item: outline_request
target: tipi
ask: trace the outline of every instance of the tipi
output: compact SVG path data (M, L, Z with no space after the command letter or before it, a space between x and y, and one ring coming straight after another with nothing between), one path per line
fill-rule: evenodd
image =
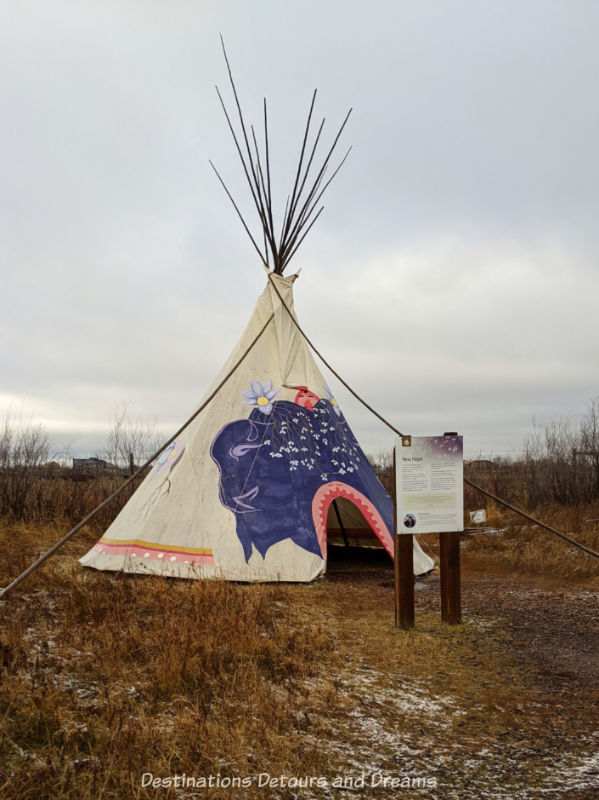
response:
M82 565L108 570L156 573L181 577L212 577L248 581L310 581L325 573L327 552L327 519L334 499L343 499L338 508L342 520L348 505L358 510L392 558L393 505L355 438L302 337L269 281L239 342L212 386L218 386L270 317L263 334L223 388L205 410L165 452L98 543L81 560ZM292 285L296 276L270 276L288 309L293 310ZM415 543L414 568L416 574L430 570L434 564ZM357 527L350 514L345 527L353 531Z
M265 153L261 161L257 146L252 152L240 109L239 117L246 149L245 156L227 115L262 224L265 246L261 251L242 217L243 224L268 271L268 283L241 338L205 397L224 384L201 414L163 451L146 478L97 544L80 560L82 565L98 569L194 578L220 578L245 581L312 581L326 570L328 526L350 530L369 529L393 558L393 504L367 460L317 365L297 324L293 308L292 287L297 275L284 276L282 272L319 213L315 208L332 177L321 186L330 159L345 121L313 183L306 183L322 127L308 156L307 144L314 101L313 97L295 182L282 225L280 237L276 237L272 215L266 110L264 105ZM433 568L433 561L414 543L414 573L420 574Z

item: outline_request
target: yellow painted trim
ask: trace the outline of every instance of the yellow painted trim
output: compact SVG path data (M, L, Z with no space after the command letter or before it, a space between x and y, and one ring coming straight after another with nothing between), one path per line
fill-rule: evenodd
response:
M137 539L125 540L103 538L99 540L98 544L129 546L134 546L142 548L160 551L164 550L199 555L212 555L212 550L207 548L194 548L184 547L176 545L151 543L146 541Z

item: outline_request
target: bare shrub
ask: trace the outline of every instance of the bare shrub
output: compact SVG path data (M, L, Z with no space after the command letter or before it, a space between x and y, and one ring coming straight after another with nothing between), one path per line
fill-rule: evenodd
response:
M592 502L599 497L599 397L588 402L586 412L578 417L555 418L542 425L535 423L533 431L526 439L524 448L525 476L529 506L534 507L548 503L572 506Z
M367 457L377 476L386 490L392 498L394 493L393 478L393 450L380 450L376 455L368 455Z
M48 460L49 448L49 439L42 426L20 420L15 424L8 413L0 431L0 503L3 515L19 519L23 517L34 481L44 463Z
M131 455L135 465L141 465L159 448L162 442L156 432L154 423L150 420L145 420L131 417L127 403L114 409L111 413L111 426L105 447L98 454L115 466L123 468L129 467Z
M113 412L113 423L103 455L107 460L123 469L114 470L98 474L74 471L69 467L61 466L55 462L48 463L49 453L49 438L41 425L21 420L14 422L8 414L0 430L0 518L9 521L37 522L42 520L59 521L67 525L77 522L117 489L122 484L124 468L128 471L131 453L135 464L143 463L161 445L151 422L131 418L125 405ZM95 518L94 525L102 527L108 526L132 494L130 490L121 495Z

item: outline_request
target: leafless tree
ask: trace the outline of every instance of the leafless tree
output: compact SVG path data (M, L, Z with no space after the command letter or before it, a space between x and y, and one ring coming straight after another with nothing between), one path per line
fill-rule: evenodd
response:
M49 451L49 439L41 425L19 419L16 423L8 412L0 429L0 498L1 512L3 516L11 516L17 519L23 516L29 494L35 477L40 471L43 464L47 462Z
M533 506L552 502L564 505L574 505L595 500L599 495L599 397L589 401L585 414L574 417L560 417L543 424L534 423L534 429L525 442L526 480L529 504Z
M105 447L97 454L118 467L125 468L129 466L131 453L135 465L139 465L145 462L149 456L159 448L161 441L155 430L155 426L152 421L132 418L127 404L122 404L111 412L111 425Z

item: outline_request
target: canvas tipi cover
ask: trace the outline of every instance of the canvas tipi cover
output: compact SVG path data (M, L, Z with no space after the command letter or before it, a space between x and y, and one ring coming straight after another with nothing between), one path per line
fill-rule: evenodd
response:
M332 502L339 498L338 508L355 508L392 558L393 504L369 464L287 309L293 312L292 284L297 276L271 275L245 331L205 397L228 375L268 320L272 318L252 349L204 410L160 456L149 474L97 544L81 560L81 564L98 569L194 578L220 578L245 581L310 581L325 573L327 553L327 520ZM414 573L430 571L434 562L414 543Z

